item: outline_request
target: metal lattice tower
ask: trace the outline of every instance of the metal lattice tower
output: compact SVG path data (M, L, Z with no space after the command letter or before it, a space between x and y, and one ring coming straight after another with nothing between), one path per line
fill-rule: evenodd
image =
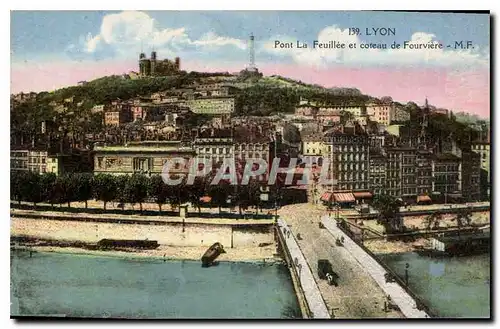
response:
M249 51L249 62L248 69L253 70L255 70L255 54L254 37L253 33L250 35L248 47Z
M425 105L423 111L422 109L421 127L419 137L418 139L419 147L424 148L426 148L426 139L428 123L429 107L428 100L426 97L425 101Z

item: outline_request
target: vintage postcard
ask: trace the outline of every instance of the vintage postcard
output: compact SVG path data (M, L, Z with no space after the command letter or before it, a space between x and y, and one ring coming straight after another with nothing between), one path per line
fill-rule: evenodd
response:
M10 313L12 318L207 319L429 319L446 318L491 319L490 201L491 189L490 135L490 12L289 11L11 11L10 182Z

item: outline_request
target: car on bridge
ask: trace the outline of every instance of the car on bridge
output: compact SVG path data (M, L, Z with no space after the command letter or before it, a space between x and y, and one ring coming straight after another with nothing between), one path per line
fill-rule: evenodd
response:
M323 280L327 280L329 284L329 285L333 285L338 286L338 279L339 277L337 273L333 271L333 267L330 261L325 259L322 259L318 260L318 277Z

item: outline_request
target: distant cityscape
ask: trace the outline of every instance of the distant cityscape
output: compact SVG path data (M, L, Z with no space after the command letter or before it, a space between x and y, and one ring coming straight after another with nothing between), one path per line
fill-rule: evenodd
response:
M30 136L13 121L11 132L11 170L61 174L75 172L86 172L115 174L160 174L165 161L180 154L188 160L194 157L209 158L216 168L226 158L244 162L249 159L260 158L270 162L273 157L280 157L286 167L288 158L299 157L303 160L296 167L297 175L307 162L320 171L324 157L332 161L329 171L338 182L333 186L316 186L314 193L320 194L323 201L332 201L338 193L346 195L349 202L363 202L375 195L386 194L408 203L488 200L490 193L490 136L489 123L465 124L468 130L468 140L459 140L459 133L438 131L434 127L438 122L456 123L457 119L451 111L432 107L426 100L423 107L410 102L404 106L388 97L372 98L365 102L353 101L345 105L300 98L292 113L277 113L267 116L239 115L237 108L238 99L248 86L261 78L254 64L250 63L251 70L244 69L239 75L214 75L194 79L188 84L152 93L145 92L140 96L126 100L116 99L104 104L86 105L95 125L75 128L78 122L70 122L74 129L64 131L64 117L70 117L83 108L85 102L76 95L71 95L60 102L52 101L48 104L57 115L53 120L40 121L35 135ZM153 51L149 60L140 54L138 78L153 79L179 73L181 59L158 61ZM36 106L40 93L11 95L11 112L24 104ZM249 74L251 78L240 79L243 74Z

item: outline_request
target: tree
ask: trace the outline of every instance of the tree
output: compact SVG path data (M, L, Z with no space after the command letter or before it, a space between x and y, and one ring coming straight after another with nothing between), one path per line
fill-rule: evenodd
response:
M229 194L230 196L229 190L230 186L229 183L228 183L224 181L220 181L219 184L215 185L210 185L208 192L209 196L212 198L212 202L216 205L217 205L219 209L219 213L221 212L221 208L226 205L227 205L227 201Z
M401 202L393 197L385 194L375 196L372 206L379 211L377 222L381 224L385 227L387 233L389 233L400 230L402 225L401 220L401 216L399 210Z
M472 221L472 213L470 209L471 208L460 208L456 216L451 220L456 221L458 230L458 234L460 237L460 233L464 225L467 224L469 227Z
M160 175L155 175L150 178L148 186L148 197L154 199L157 204L159 208L160 214L162 210L162 205L167 201L168 195L168 190L167 186Z
M76 192L76 200L85 202L85 207L87 210L88 206L88 200L92 198L93 175L92 174L84 173L78 173L80 174L75 174Z
M56 184L57 176L53 173L45 173L40 176L40 181L41 199L45 201L49 201L52 207L53 207L54 201L56 201L57 190L56 189Z
M259 212L260 198L260 185L258 181L253 177L249 180L248 189L248 201L250 206L254 206L256 209L257 213Z
M94 197L98 200L103 201L104 205L104 210L106 210L106 203L111 201L115 199L116 195L116 185L114 177L108 174L97 174L94 179L94 187L93 191L94 193Z
M186 192L184 191L185 187L185 179L184 179L179 183L181 184L171 185L166 185L167 187L167 191L168 199L172 209L177 209L178 206L185 201L184 197ZM180 178L178 175L171 175L171 180L176 180Z
M77 200L77 180L75 175L68 174L61 176L62 188L62 189L64 196L64 198L67 203L69 208L71 207L71 202Z
M206 186L207 182L206 177L195 177L193 184L188 186L188 195L189 193L188 199L192 204L193 206L197 208L199 213L201 213L201 207L202 201L200 200L206 193Z
M21 194L24 201L32 202L35 207L37 203L43 201L40 186L40 175L31 171L26 173L23 177Z
M433 228L436 229L439 227L439 223L442 219L442 215L443 216L440 212L434 212L429 215L424 219L424 223L426 227L426 230L429 231Z
M147 197L148 185L148 178L141 174L133 174L128 180L126 184L126 192L129 202L134 204L139 202L141 214L142 212L142 204Z
M124 210L125 204L132 201L130 201L131 199L129 193L128 186L129 176L127 175L121 175L116 177L115 178L116 193L114 199L114 200L119 203L119 207L120 206L122 210Z
M242 210L246 210L250 205L249 194L249 189L248 185L239 185L237 190L236 197L236 202L238 206L240 217L242 214Z
M23 199L23 186L25 179L23 176L26 174L24 172L16 171L11 171L10 176L10 197L12 200L16 200L20 204Z

